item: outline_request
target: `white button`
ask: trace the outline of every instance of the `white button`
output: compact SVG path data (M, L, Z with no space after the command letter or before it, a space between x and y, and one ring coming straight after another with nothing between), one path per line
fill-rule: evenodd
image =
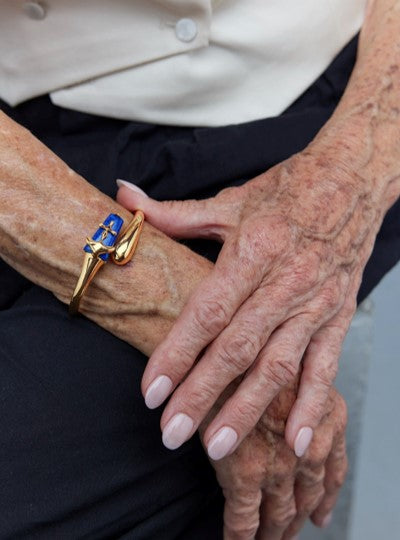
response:
M181 41L186 42L190 42L196 38L197 32L197 25L195 21L189 18L182 18L176 23L175 27L175 31L177 38Z
M30 18L36 20L43 20L46 16L46 7L44 3L40 2L28 1L29 2L24 2L23 6L23 10L26 15Z

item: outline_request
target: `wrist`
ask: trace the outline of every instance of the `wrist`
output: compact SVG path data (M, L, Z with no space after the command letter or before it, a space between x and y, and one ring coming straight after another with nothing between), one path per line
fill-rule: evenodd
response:
M353 192L357 194L361 201L383 217L400 195L400 149L398 143L400 139L400 110L393 114L393 118L388 119L387 115L383 112L378 110L372 104L360 110L346 113L340 111L334 114L309 147L315 153L321 156L325 160L330 160L343 171L343 182L350 186Z
M359 41L357 60L347 87L333 115L315 139L315 144L332 150L338 159L342 160L357 180L358 188L372 194L371 203L385 213L400 195L400 115L399 100L400 90L399 43L400 20L397 0L370 1Z
M86 236L91 234L109 213L119 213L126 223L133 216L116 202L96 189L73 171L28 131L0 112L0 251L2 258L27 278L54 293L57 298L68 304L81 271ZM105 328L149 354L177 317L194 286L211 270L211 263L145 223L135 256L130 263L120 268L107 263L95 277L82 300L82 312Z
M110 264L105 265L96 277L81 302L81 313L149 356L158 344L168 333L194 288L211 271L212 263L145 223L138 246L132 261L125 266L120 267Z

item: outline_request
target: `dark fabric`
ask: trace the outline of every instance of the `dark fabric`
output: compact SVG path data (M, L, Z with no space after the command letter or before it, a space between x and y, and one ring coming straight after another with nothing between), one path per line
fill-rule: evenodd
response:
M159 425L160 411L147 411L140 393L140 381L146 360L143 355L84 318L69 319L64 306L48 292L30 283L0 261L0 511L0 538L87 539L117 538L170 540L179 539L222 539L222 497L212 470L196 437L174 453L164 449L161 443ZM104 192L115 197L115 178L131 179L152 196L160 199L210 196L227 186L240 184L304 148L331 115L345 87L355 61L356 43L354 39L311 88L280 116L241 125L207 129L164 127L97 117L55 107L45 95L14 108L0 104L6 113L27 127L73 168ZM400 257L400 208L398 202L387 215L365 274L359 298L363 299ZM189 245L213 260L219 249L211 242L195 241Z

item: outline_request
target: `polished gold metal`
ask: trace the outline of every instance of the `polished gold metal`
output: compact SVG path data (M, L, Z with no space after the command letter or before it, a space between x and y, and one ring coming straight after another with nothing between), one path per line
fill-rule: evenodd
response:
M112 226L115 222L113 221L112 220L108 226L107 226L102 223L99 224L99 227L103 229L104 229L104 231L102 236L103 240L109 233L113 235L114 236L116 236L117 233L111 228Z
M79 310L79 306L81 299L89 285L98 271L105 263L102 259L98 258L92 253L85 253L84 260L81 273L78 280L77 284L71 299L69 307L69 313L73 315L77 314Z
M118 265L123 265L128 263L132 258L135 252L143 225L144 221L144 215L141 210L136 211L132 220L121 237L113 247L106 246L99 241L95 241L87 236L86 241L91 250L91 253L85 252L81 273L71 299L68 312L72 315L78 314L80 302L88 287L98 271L106 262L99 256L106 253L110 255L114 263ZM109 226L105 226L102 222L99 226L104 229L103 239L110 233L116 236L116 232L111 230Z
M128 263L132 258L137 246L144 221L144 215L142 211L138 210L135 214L133 219L125 231L115 245L115 249L111 255L112 260L118 265L123 265Z

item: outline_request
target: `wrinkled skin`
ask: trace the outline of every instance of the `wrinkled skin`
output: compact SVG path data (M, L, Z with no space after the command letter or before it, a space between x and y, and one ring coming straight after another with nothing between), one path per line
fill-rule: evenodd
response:
M192 435L224 389L237 377L247 373L234 394L224 405L204 434L206 447L224 425L233 428L237 434L236 447L254 426L275 395L296 377L304 355L304 365L299 392L287 425L287 442L294 449L296 436L302 427L316 428L324 411L325 403L336 373L342 343L356 308L356 298L363 270L372 248L381 216L366 187L360 186L359 178L316 146L296 155L240 187L225 189L212 199L182 202L164 203L134 195L134 204L143 209L149 221L171 235L213 237L223 241L223 246L213 271L195 290L168 336L156 349L149 361L142 382L144 392L153 379L160 374L169 375L176 390L163 412L162 429L176 413L184 412L194 420ZM119 199L129 205L127 188L122 188Z
M29 279L48 289L67 305L78 277L82 261L82 243L87 233L110 211L120 213L127 221L131 217L128 212L89 184L70 169L27 131L0 112L0 256ZM135 256L135 262L117 269L112 265L105 265L83 298L81 307L84 314L104 328L147 354L151 354L161 339L166 336L194 288L212 272L212 264L185 247L145 224ZM255 519L250 513L242 514L240 497L232 500L238 485L252 486L252 492L246 495L247 507L251 503L257 509L258 486L275 484L277 472L289 484L297 461L284 443L283 436L287 416L297 393L297 384L282 390L262 417L259 424L231 457L214 463L228 499L226 522L226 535L239 526L249 528ZM326 456L332 444L333 429L326 430L325 451ZM329 402L325 412L333 419L340 414L340 404L335 405L334 417L331 409L333 402ZM303 490L300 500L305 504L315 488L311 485ZM278 496L268 511L272 516L281 511ZM318 520L322 520L330 508L329 504L320 512ZM60 243L59 238L64 235L71 239L68 243ZM91 213L82 201L91 200ZM338 460L338 475L344 462ZM244 518L234 523L236 514Z
M82 261L82 243L87 233L110 211L120 213L127 221L131 217L128 212L77 175L26 130L0 112L0 256L25 276L54 293L59 299L68 304L80 270ZM194 288L211 273L213 267L210 262L159 232L146 223L143 229L134 262L118 269L109 264L103 268L83 298L81 307L84 314L104 328L146 354L151 354L161 339L166 336ZM287 417L297 393L297 383L283 389L262 416L259 424L231 458L214 463L228 499L227 512L227 535L239 525L232 522L235 514L242 514L240 499L231 500L239 485L253 486L245 501L258 509L256 485L273 485L277 472L289 483L297 461L284 443L283 436ZM325 413L337 419L341 409L339 401L332 412L333 401L327 404ZM325 456L329 453L332 442L333 428L326 431ZM302 500L306 501L315 488L311 485L303 490ZM246 520L255 519L249 514L239 523L240 527L250 527ZM269 506L269 514L276 515L280 499L276 498L276 508ZM319 514L322 521L330 508L328 504ZM60 243L59 239L63 235L69 236L69 243ZM218 407L229 397L227 393L218 400ZM86 210L85 200L91 200L91 213ZM208 423L218 409L214 409L207 420ZM337 472L343 469L340 461ZM234 392L235 386L231 384L230 391Z
M346 407L342 398L335 390L331 389L325 414L314 435L313 441L304 457L297 458L287 444L283 436L284 424L280 416L283 409L287 408L295 397L295 392L282 393L284 403L279 399L274 400L255 428L250 433L233 454L223 459L211 462L214 467L225 497L224 526L224 540L249 540L255 537L259 540L290 540L298 533L309 516L317 526L325 526L329 524L330 516L347 471L347 460L345 446Z
M168 201L161 203L122 187L117 200L130 209L141 208L154 226L174 237L207 237L223 242L222 250L212 273L194 292L168 336L152 354L142 381L142 391L146 395L152 382L160 375L169 376L172 395L162 417L162 431L177 413L184 413L192 419L193 430L181 434L181 443L193 434L222 391L240 374L247 373L242 383L204 433L204 441L209 453L222 427L233 430L238 445L254 426L273 396L295 377L304 355L304 367L298 397L287 423L286 440L293 449L302 427L316 428L323 413L326 399L336 372L341 345L355 308L356 296L362 274L384 215L400 195L400 111L398 98L400 91L400 0L374 0L369 7L360 37L356 64L345 92L329 121L305 150L238 188L230 188L205 201ZM160 404L168 397L164 394L152 395L152 403Z

